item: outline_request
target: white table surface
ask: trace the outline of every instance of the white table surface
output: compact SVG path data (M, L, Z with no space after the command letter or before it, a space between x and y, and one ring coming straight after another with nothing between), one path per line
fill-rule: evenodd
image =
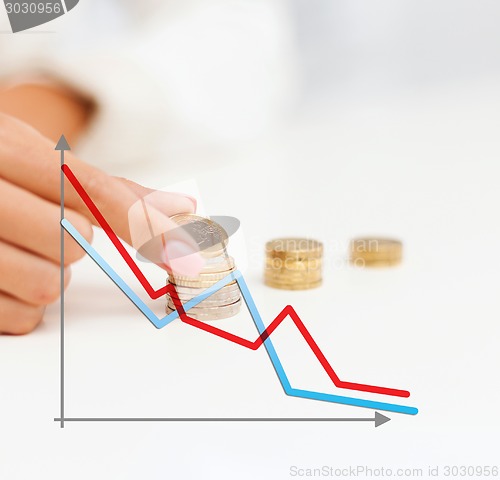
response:
M247 258L237 258L267 324L288 304L293 305L342 379L409 389L413 396L401 402L421 409L416 417L389 413L393 421L375 430L371 424L259 424L68 423L63 431L52 419L59 416L59 342L58 305L50 306L43 326L27 337L0 337L0 479L56 478L163 479L289 479L291 467L350 466L427 468L431 465L498 465L500 379L499 214L499 91L494 84L461 86L415 95L402 95L371 103L332 101L331 109L311 110L265 142L256 143L228 156L231 161L224 167L195 174L207 213L233 215L242 220L241 236L247 244ZM285 396L264 350L250 351L177 322L158 332L98 269L88 257L73 268L73 280L66 297L66 417L271 416L371 416L373 411ZM314 291L292 292L269 289L262 284L262 251L266 239L291 235L312 236L325 242L325 286ZM343 394L333 387L289 320L272 337L294 387ZM395 269L357 270L345 262L348 240L361 233L402 237L405 247L404 263ZM102 232L97 232L94 245L144 299L140 286L117 256ZM217 324L253 340L257 335L247 312ZM172 161L164 167L165 179L154 172L139 173L135 178L167 184ZM157 289L164 281L164 273L147 269L150 280ZM161 315L164 301L148 302Z

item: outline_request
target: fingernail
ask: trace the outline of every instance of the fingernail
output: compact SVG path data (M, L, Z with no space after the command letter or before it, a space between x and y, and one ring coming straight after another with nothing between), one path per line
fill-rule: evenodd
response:
M205 262L201 255L189 245L179 240L170 240L165 247L165 262L170 268L174 274L196 277L199 274L205 263Z
M183 194L183 196L184 196L192 202L194 206L194 212L196 212L197 208L197 200L196 198L189 195Z

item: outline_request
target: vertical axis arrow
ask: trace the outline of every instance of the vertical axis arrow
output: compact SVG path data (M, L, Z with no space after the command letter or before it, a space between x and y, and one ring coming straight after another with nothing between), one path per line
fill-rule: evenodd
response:
M65 230L61 224L60 229L60 297L60 370L60 426L64 429L65 385L64 386L65 375L64 352L65 354L64 317L65 312L64 307L64 286L65 282L64 263L65 250L64 237ZM62 223L65 215L65 209L64 205L65 201L64 178L64 174L62 168L65 162L65 152L71 149L64 135L62 135L55 148L56 151L60 151L60 161L61 165L60 174L60 219Z
M60 240L60 356L60 417L53 420L60 422L61 429L65 427L65 421L82 422L373 422L376 428L392 420L376 411L373 418L269 418L65 418L65 371L64 356L65 352L64 319L65 312L64 307L64 286L65 282L64 263L64 235L65 231L62 225L65 215L65 180L64 173L62 168L65 163L65 152L72 150L63 134L56 145L55 150L60 152L60 219L61 223Z

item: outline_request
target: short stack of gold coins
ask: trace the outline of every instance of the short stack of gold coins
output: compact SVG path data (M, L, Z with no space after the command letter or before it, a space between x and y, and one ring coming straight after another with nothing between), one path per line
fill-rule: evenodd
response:
M267 242L266 247L265 280L265 284L271 287L288 290L303 290L319 287L322 283L323 244L318 241L306 238L280 238Z
M352 240L350 246L350 258L351 262L354 266L365 267L386 267L398 265L402 260L403 246L402 242L396 239L377 237L361 237Z
M235 263L233 258L227 254L228 235L219 224L209 219L192 214L179 214L170 218L186 230L200 246L200 254L205 258L205 265L196 277L183 276L173 273L168 276L167 283L173 285L180 301L183 305L204 292L235 270ZM239 287L235 280L228 284L186 312L188 316L203 321L217 320L231 317L237 314L240 310L242 302ZM174 302L170 294L167 294L166 314L169 314L176 310Z

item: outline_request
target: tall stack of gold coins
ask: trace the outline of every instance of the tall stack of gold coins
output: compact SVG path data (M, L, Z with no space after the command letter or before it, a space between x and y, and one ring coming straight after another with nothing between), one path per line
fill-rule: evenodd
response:
M228 235L224 229L217 223L209 219L192 214L180 214L172 217L173 221L186 230L200 246L200 253L207 262L197 277L180 276L174 273L168 276L167 283L174 285L180 302L185 304L228 275L235 270L235 263L233 258L227 254ZM198 320L217 320L231 317L237 314L240 310L242 302L239 288L236 282L232 281L188 311L187 315ZM171 295L167 294L166 314L170 314L176 309Z
M318 287L322 284L322 270L323 244L315 240L304 238L282 238L270 241L266 245L265 284L271 287L289 290L297 290L310 289Z
M384 267L393 266L401 263L403 246L401 241L395 239L370 237L352 239L350 247L350 256L351 262L354 266L365 267Z

